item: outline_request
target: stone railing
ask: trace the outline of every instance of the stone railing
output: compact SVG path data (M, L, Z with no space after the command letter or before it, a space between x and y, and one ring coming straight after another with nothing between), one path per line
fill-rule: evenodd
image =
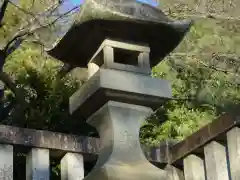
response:
M98 156L100 149L99 143L99 139L95 138L80 136L59 133L47 131L21 128L10 126L0 125L0 180L13 180L14 162L15 164L14 156L15 148L23 147L25 153L27 154L26 159L26 178L28 180L32 179L37 180L46 180L50 179L50 161L51 157L61 158L61 179L79 180L84 178L84 164L89 163L94 164ZM159 159L157 154L158 150L154 148L144 147L145 153L150 161L157 165L159 164ZM23 176L22 179L25 179Z
M184 140L166 149L165 147L160 148L160 152L165 152L165 158L168 162L168 165L164 169L169 171L170 178L168 179L175 180L220 180L240 180L240 130L238 126L240 125L240 115L235 115L225 114L218 119L207 125L195 133L188 137Z
M169 180L203 180L207 179L222 180L240 180L240 130L238 127L240 123L240 116L225 114L218 119L207 125L184 140L172 146L166 142L155 148L151 148L142 146L144 152L148 160L156 166L167 171ZM50 179L50 157L52 156L61 158L61 179L65 179L78 180L83 179L86 174L84 170L85 163L91 163L94 165L100 151L100 142L98 138L80 136L58 133L47 131L29 129L0 125L0 180L10 180L14 179L13 174L14 161L13 156L15 147L24 147L27 149L26 164L26 179L41 179L46 180Z

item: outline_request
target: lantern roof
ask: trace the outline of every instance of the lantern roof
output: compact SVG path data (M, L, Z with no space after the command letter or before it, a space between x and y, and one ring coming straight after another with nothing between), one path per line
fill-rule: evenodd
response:
M67 32L63 36L47 47L46 51L52 56L60 61L68 63L74 67L86 67L89 61L104 40L104 39L108 38L148 45L150 48L150 63L151 67L156 65L173 50L177 47L191 27L192 21L188 20L175 21L169 18L158 8L142 2L134 0L85 0L82 4L79 12L75 15L73 23Z

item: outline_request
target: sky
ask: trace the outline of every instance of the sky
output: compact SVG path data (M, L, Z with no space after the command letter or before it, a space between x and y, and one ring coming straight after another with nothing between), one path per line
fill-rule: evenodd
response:
M148 4L154 6L158 6L159 4L158 0L137 0L135 1L140 2ZM70 0L73 5L78 5L82 4L84 0Z
M140 2L148 4L155 7L159 6L159 0L137 0L135 1Z
M81 5L84 1L85 0L70 0L73 5Z
M45 41L46 41L46 43L42 42L42 43L47 45L48 46L47 44L53 44L55 40L59 38L59 36L64 36L65 34L69 29L74 21L74 13L71 14L73 15L67 16L65 17L60 19L55 23L56 27L59 27L56 32L47 32L51 34L50 36L46 36L46 39L44 36L46 34L43 30L43 33L40 30L39 33L38 33L41 38L42 36L42 40ZM83 4L85 0L65 0L63 4L55 11L59 12L64 13L79 5ZM155 7L158 6L159 6L159 1L161 0L134 0L137 2L145 3ZM12 2L17 3L21 0L11 0ZM78 12L79 9L75 11ZM1 4L1 0L0 1L0 6ZM40 34L43 34L43 36L42 35Z
M61 12L65 12L70 10L74 7L78 6L84 3L85 0L65 0L63 4L59 7L59 9ZM159 6L159 0L134 0L137 2L145 3L155 7Z
M158 6L159 4L159 0L135 0L135 1L144 3L154 6ZM80 5L85 1L83 0L68 0L65 2L71 3L72 6ZM16 3L20 0L11 0L12 2Z
M71 9L76 6L80 5L84 3L84 0L65 0L63 4L60 8L61 10L66 11L70 10ZM140 2L148 4L155 7L158 6L159 6L159 0L135 0L136 2ZM17 3L20 1L18 0L11 0L12 2Z

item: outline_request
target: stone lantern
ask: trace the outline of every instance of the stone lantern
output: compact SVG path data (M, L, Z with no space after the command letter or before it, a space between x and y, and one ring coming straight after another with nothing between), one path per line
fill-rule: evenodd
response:
M164 102L172 98L171 84L167 81L151 77L151 68L156 65L179 44L191 26L191 21L174 21L169 19L158 9L145 4L130 0L85 0L78 15L76 17L74 24L66 34L53 47L48 50L49 54L62 61L70 64L75 67L88 67L88 80L70 99L70 113L93 126L98 130L100 136L101 146L101 151L97 162L92 171L84 179L89 180L163 180L167 179L166 172L154 166L147 160L142 151L139 140L139 133L140 127L146 118Z

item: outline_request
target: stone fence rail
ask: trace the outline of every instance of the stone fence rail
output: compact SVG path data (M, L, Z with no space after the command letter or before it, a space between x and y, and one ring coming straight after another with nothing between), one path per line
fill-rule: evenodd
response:
M14 168L14 149L19 147L23 147L26 154L26 180L37 179L46 180L50 179L50 157L56 157L61 159L61 179L70 179L70 177L74 177L75 180L83 179L84 175L84 164L89 162L94 164L100 151L99 140L98 138L79 136L67 134L53 132L42 130L38 130L15 127L12 126L0 125L0 180L13 180ZM153 162L153 164L159 164L160 160L158 156L159 152L157 148L151 148L143 146L144 151L149 160Z
M207 179L222 180L240 180L240 130L238 127L240 123L240 116L236 115L225 114L216 120L202 128L184 140L174 144L167 142L162 143L159 147L153 148L142 146L147 159L155 165L168 171L170 180L204 180L207 176ZM14 148L19 146L26 148L28 153L26 160L26 179L49 179L50 169L50 156L61 157L61 179L69 179L70 176L74 176L76 180L84 177L84 163L89 162L95 162L100 150L99 138L86 137L47 131L21 128L10 126L0 125L0 180L13 180L13 156Z
M188 137L184 140L166 149L168 157L166 159L168 160L168 164L165 168L165 170L169 171L170 178L168 179L175 180L240 180L240 127L239 129L240 121L240 116L235 114L236 115L225 114L211 123L210 123Z

